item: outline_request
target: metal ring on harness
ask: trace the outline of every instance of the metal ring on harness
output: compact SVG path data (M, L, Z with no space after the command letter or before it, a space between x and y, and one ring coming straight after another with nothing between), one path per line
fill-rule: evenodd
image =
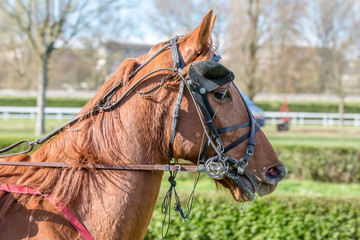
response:
M205 165L208 169L207 174L209 177L220 180L221 179L222 179L229 170L229 164L220 157L216 156L210 158L206 161Z

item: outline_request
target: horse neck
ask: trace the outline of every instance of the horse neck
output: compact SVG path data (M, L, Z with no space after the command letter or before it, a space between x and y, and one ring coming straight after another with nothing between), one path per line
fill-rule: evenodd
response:
M90 232L97 239L139 239L143 238L151 218L152 214L159 191L163 173L143 171L95 171L86 178L84 178L87 182L81 183L88 188L82 191L78 198L73 201L70 209L74 209ZM158 164L170 161L164 150L166 144L164 134L165 128L169 123L165 122L167 118L166 115L170 115L163 104L156 103L156 101L136 98L139 95L134 95L123 105L116 110L105 114L110 114L110 119L116 119L121 125L121 127L113 122L111 126L119 126L119 129L112 130L117 136L116 140L112 140L112 149L106 149L113 152L118 149L117 159L113 159L113 164ZM96 123L93 127L97 128ZM111 145L106 144L108 148ZM93 131L90 127L89 131Z
M162 178L162 173L146 172L95 172L89 179L87 189L81 193L79 197L72 203L70 207L84 224L95 239L142 239L144 236L148 227L159 191Z

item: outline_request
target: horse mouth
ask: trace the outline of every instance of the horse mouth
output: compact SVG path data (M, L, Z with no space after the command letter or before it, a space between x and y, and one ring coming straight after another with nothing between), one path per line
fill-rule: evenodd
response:
M254 201L256 197L256 193L254 185L252 183L248 177L244 175L237 175L239 176L235 179L226 178L221 181L222 183L223 181L227 184L223 184L224 186L229 188L232 195L235 201L242 202L250 201Z

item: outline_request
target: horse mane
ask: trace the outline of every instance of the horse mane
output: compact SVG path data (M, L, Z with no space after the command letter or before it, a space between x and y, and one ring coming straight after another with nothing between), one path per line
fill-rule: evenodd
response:
M80 121L71 126L42 146L37 149L31 156L22 154L2 159L2 161L45 162L64 162L72 167L68 168L12 167L8 166L0 168L0 180L6 183L10 183L34 188L44 194L49 193L56 197L66 205L70 203L82 191L86 191L86 186L94 171L81 168L85 164L92 164L96 163L109 164L119 164L119 154L121 154L121 147L115 134L111 134L116 130L121 131L123 128L121 122L115 115L116 111L107 111L106 113L101 112L88 118L81 118ZM165 44L161 43L156 45L146 54L140 57L126 60L121 64L113 75L104 84L87 104L83 108L79 114L83 115L90 111L100 100L104 95L120 81L122 81L124 85L131 84L132 79L129 79L129 75ZM26 195L14 195L0 191L0 219L15 201L23 201L31 199ZM210 59L213 55L212 47L209 43L203 50L195 61ZM172 60L170 51L168 51L169 56L161 58L163 62L156 62L156 67L172 64ZM188 38L189 34L181 38L185 42ZM117 94L121 93L121 88ZM187 72L188 68L183 70Z

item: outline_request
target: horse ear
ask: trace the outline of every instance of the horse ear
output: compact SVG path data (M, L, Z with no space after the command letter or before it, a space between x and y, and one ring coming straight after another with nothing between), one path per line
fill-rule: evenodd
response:
M194 50L198 52L201 52L204 46L208 44L210 40L212 28L215 20L215 15L213 19L212 16L212 9L210 9L205 15L202 20L202 21L198 27L191 33L189 38L192 40L192 44L194 45Z
M211 28L210 26L211 29L211 33L212 31L215 23L216 17L218 15L214 14L214 16L212 17L211 24Z

